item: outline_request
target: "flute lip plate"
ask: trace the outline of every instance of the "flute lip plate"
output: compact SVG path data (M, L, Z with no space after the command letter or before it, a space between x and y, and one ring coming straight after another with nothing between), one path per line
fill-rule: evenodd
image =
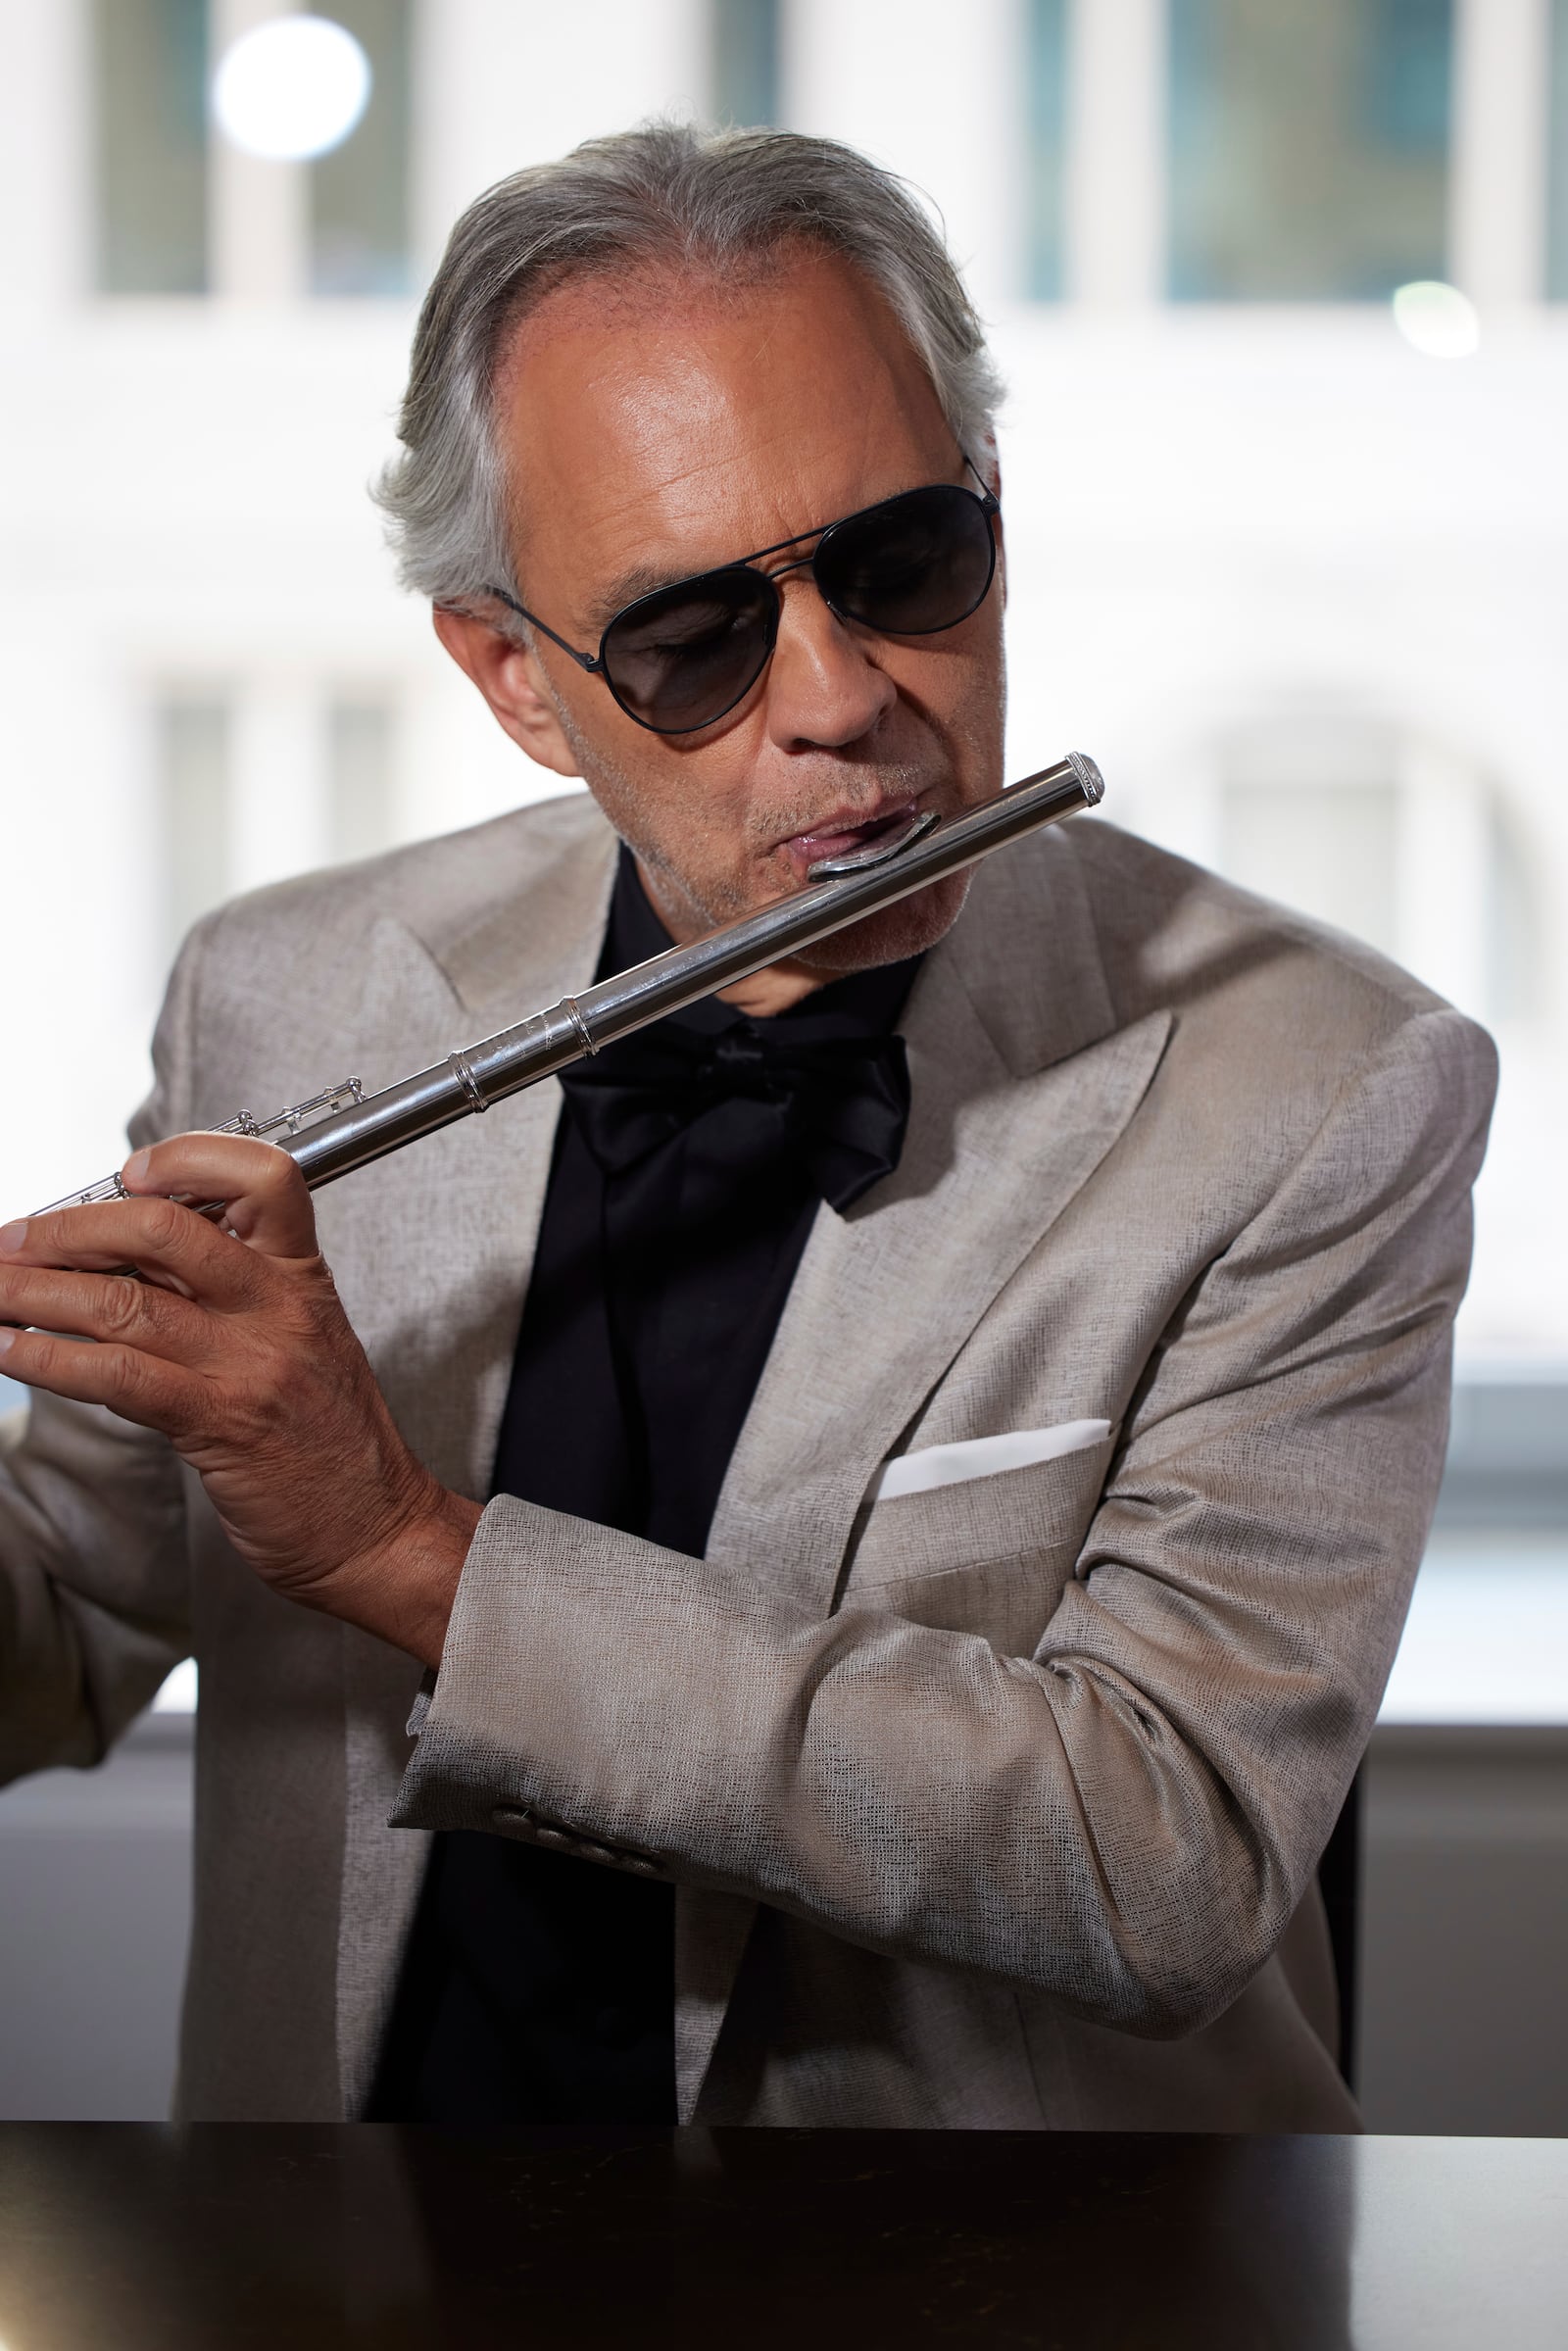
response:
M809 879L832 878L863 872L895 858L906 849L932 829L940 820L936 810L914 812L905 827L890 838L880 839L862 850L813 861L808 868Z

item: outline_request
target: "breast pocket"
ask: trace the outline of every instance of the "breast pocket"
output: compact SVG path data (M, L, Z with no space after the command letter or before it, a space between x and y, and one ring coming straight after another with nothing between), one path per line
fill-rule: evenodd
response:
M1098 1444L1060 1457L870 1503L861 1518L844 1589L844 1605L867 1604L945 1629L978 1632L1008 1654L1026 1653L1040 1638L1076 1562L1101 1494L1114 1442L1114 1431Z

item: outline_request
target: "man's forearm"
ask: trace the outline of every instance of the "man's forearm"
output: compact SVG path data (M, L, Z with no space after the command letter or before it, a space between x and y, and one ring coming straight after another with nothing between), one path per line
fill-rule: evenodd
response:
M1283 1931L1296 1897L1286 1871L1231 1807L1208 1760L1092 1658L1058 1653L1049 1664L1001 1657L987 1642L853 1606L821 1622L744 1576L508 1498L492 1504L475 1542L432 1702L395 1817L401 1826L487 1831L654 1865L682 1882L757 1896L870 1947L933 1959L1043 1987L1097 2022L1155 2034L1188 2031L1229 2003Z

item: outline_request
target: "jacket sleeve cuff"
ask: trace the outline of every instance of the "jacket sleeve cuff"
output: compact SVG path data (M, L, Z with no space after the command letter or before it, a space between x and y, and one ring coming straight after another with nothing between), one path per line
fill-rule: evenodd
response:
M409 1735L417 1741L399 1789L390 1825L436 1831L460 1830L508 1836L643 1875L663 1874L656 1856L605 1830L602 1809L582 1788L564 1808L561 1789L548 1788L549 1756L530 1751L527 1725L556 1677L549 1662L557 1620L573 1588L583 1593L626 1564L603 1555L624 1550L632 1539L510 1496L499 1496L483 1512L464 1565L439 1669L425 1674L408 1721Z

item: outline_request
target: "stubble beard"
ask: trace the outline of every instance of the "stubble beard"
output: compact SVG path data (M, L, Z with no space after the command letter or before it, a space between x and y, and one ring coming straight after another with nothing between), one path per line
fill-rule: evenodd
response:
M700 889L636 823L637 786L624 770L586 740L572 713L552 690L557 715L590 794L635 857L652 905L675 939L695 939L756 911L802 886L787 867L778 873L778 887L762 900L749 899L740 888ZM934 947L955 926L966 900L973 870L964 868L817 943L792 958L794 967L822 982L910 958ZM910 762L850 763L859 778L870 780L864 796L867 808L880 801L931 795L933 779ZM780 842L808 830L823 813L820 794L812 807L804 805L747 819L748 848L764 856ZM956 792L942 795L944 814L957 813L965 804Z

